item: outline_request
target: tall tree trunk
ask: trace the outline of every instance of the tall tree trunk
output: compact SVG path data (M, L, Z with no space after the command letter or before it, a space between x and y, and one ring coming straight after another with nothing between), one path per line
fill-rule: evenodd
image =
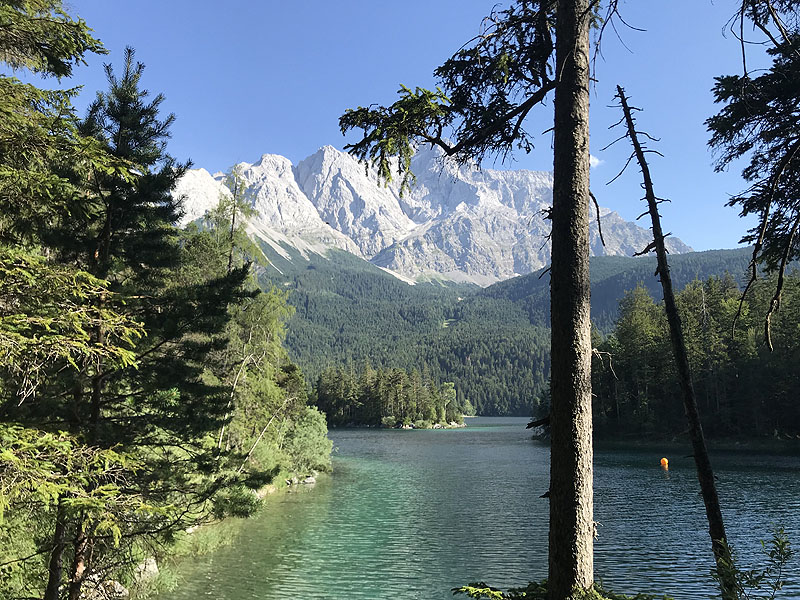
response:
M71 579L69 587L68 596L69 600L80 600L81 590L85 577L85 572L88 566L91 548L91 539L87 532L88 526L86 520L82 517L74 542L74 556Z
M593 472L591 386L591 342L589 270L589 77L588 0L563 0L558 3L556 41L556 74L554 140L554 175L552 225L551 309L551 464L549 562L549 599L564 600L577 591L593 586Z
M644 185L653 232L653 244L657 257L657 272L661 282L673 353L676 363L696 466L707 517L722 595L725 600L736 600L738 596L731 555L727 543L724 525L713 473L705 441L699 414L684 337L675 299L658 210L651 177L642 146L639 142L632 115L622 88L617 85L618 97L622 105L629 137L642 172Z
M234 246L234 242L236 227L236 215L238 206L239 186L238 181L235 181L233 190L231 190L232 194L231 225L229 235L229 252L227 269L227 273L231 273L233 266Z
M59 600L59 590L63 569L63 553L65 548L66 532L66 513L63 503L60 498L57 510L55 528L53 538L53 545L48 566L48 581L43 600Z

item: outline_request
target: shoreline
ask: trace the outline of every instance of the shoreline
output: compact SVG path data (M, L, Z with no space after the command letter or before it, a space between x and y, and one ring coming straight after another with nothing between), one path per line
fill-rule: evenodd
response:
M705 439L709 452L743 452L765 454L775 454L800 455L800 440L792 438L759 437L755 438L725 438ZM673 451L677 450L691 454L692 450L691 443L688 439L683 439L671 436L662 438L652 437L645 438L631 437L613 439L609 438L594 438L593 443L594 450L628 450L637 449L644 450ZM531 441L545 446L550 444L549 436L533 436Z

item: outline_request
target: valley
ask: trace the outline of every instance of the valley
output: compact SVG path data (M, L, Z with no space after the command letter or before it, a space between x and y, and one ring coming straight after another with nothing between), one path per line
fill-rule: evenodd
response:
M363 362L368 359L373 366L428 369L437 381L454 381L460 404L468 400L480 415L514 414L528 416L540 406L546 390L549 367L549 277L540 271L482 288L478 286L443 282L409 285L368 262L341 251L329 251L326 256L310 253L307 258L287 247L281 255L262 243L270 264L260 270L261 286L283 289L296 312L287 325L286 348L312 381L327 367ZM658 290L654 258L611 257L591 258L592 294L592 319L601 334L609 334L616 320L619 301L640 282L657 298ZM672 272L679 290L694 280L730 273L741 282L750 258L749 248L681 254L673 257Z

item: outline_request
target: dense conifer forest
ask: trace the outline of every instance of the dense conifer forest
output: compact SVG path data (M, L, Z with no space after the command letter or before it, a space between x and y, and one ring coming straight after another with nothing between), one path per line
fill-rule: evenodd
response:
M262 282L284 289L296 311L288 323L287 348L313 382L326 369L369 360L374 367L426 370L435 382L454 382L459 405L469 402L480 415L538 415L546 405L549 370L549 275L539 272L505 281L483 289L466 285L422 284L411 286L369 264L343 253L333 252L324 258L311 256L308 261L296 254L291 262L266 250L272 265L261 272ZM653 258L595 257L591 261L592 291L592 317L598 341L613 330L624 293L641 285L657 298L661 295ZM673 256L672 274L679 289L696 280L728 274L733 282L745 280L750 251L746 249L713 251Z
M712 437L746 438L755 436L794 437L800 434L800 410L796 401L800 394L800 373L797 368L800 357L800 275L796 272L787 278L780 312L773 318L772 334L776 351L770 351L763 339L764 318L774 291L775 279L762 279L749 293L740 308L741 290L730 275L693 281L678 295L677 299L704 429ZM663 308L644 287L639 286L628 292L621 302L619 318L611 334L597 346L593 367L593 378L595 425L599 435L605 437L641 437L655 434L674 435L683 433L686 427Z
M137 567L168 554L187 531L229 515L251 515L260 503L258 490L283 475L329 469L331 448L323 415L308 403L306 380L281 345L291 311L284 292L256 287L253 263L261 258L244 234L246 211L238 202L222 199L200 228L176 229L182 207L170 191L188 166L167 155L166 146L174 116L162 111L163 96L146 93L147 71L129 48L121 65L107 66L108 88L99 92L85 115L77 116L72 105L77 89L44 89L0 74L0 441L0 598L83 599L110 580L135 585ZM66 14L59 0L0 3L0 59L5 67L66 79L87 54L105 52L85 23Z
M317 406L326 416L331 426L355 426L419 428L423 429L463 424L463 414L472 415L474 411L470 404L461 405L457 402L455 388L451 382L438 386L427 372L421 373L416 369L409 372L399 369L375 369L367 362L357 370L352 365L348 368L328 368L319 376L315 391Z

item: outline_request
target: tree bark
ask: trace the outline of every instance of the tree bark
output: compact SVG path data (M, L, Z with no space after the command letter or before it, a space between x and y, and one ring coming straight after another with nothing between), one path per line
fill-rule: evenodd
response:
M589 77L588 0L563 0L558 3L556 33L556 76L554 136L554 177L552 223L551 311L551 476L549 552L549 599L565 600L575 593L593 586L593 471L591 389L591 343L589 267Z
M719 500L699 414L683 332L674 294L658 208L658 204L644 151L638 139L630 109L623 89L617 85L618 96L622 106L629 137L634 148L634 152L641 169L648 208L652 223L654 246L657 257L657 272L661 282L673 353L676 363L696 466L702 496L705 506L710 535L723 599L734 600L738 598L736 581L733 577L733 563L727 541Z
M85 521L80 523L75 539L74 544L75 550L71 578L68 593L68 600L79 600L81 595L81 590L85 576L85 572L88 566L91 547L91 540L87 532L87 526Z
M65 548L66 530L66 517L65 510L61 501L59 501L56 517L56 521L53 539L53 545L48 566L48 581L43 600L59 600L59 590L63 569L63 553Z
M231 190L232 195L231 226L229 234L229 246L230 244L227 269L229 275L233 267L234 241L236 222L237 204L238 203L239 187L238 181L234 180L233 190Z

